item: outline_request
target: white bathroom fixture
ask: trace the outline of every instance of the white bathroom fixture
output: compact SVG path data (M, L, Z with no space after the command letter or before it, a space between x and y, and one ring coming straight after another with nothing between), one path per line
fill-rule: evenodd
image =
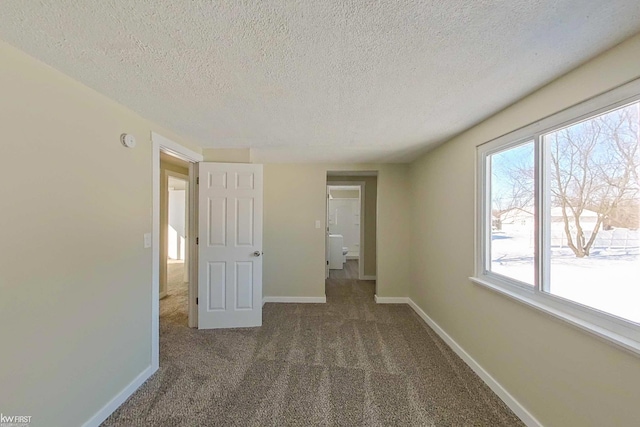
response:
M342 235L338 234L329 234L329 269L343 269L344 260L343 249L343 245L344 239Z

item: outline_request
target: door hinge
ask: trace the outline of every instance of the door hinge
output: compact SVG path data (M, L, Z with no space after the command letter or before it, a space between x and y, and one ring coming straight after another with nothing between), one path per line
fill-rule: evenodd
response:
M199 243L199 237L196 237L196 245L200 244Z
M199 182L199 177L197 177L196 179L196 183L198 186Z
M199 299L197 296L196 301L196 305L200 304L199 303Z
M329 265L329 261L327 259L326 264Z

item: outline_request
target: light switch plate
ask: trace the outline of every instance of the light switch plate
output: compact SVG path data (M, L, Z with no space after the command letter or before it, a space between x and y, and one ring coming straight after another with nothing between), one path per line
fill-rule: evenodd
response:
M321 227L321 222L320 220L316 220L315 223L315 227L316 229L320 229Z
M152 245L152 237L151 233L145 233L144 236L144 248L150 248Z

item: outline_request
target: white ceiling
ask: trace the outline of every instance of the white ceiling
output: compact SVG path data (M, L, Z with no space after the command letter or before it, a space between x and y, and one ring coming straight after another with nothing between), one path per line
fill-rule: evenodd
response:
M330 161L343 162L408 161L421 151L455 135L599 53L640 31L640 0L560 0L320 1L309 0L249 1L151 1L57 0L43 1L3 0L0 4L0 38L155 121L207 147L252 147L254 158L264 161Z

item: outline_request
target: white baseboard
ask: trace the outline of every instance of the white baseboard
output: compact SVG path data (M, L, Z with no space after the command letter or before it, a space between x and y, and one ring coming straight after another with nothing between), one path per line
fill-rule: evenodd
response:
M130 383L115 396L103 407L87 421L83 425L83 427L99 427L102 422L106 419L125 401L157 370L150 365L143 371Z
M359 280L377 280L377 276L373 275L364 275L359 277Z
M274 296L264 296L263 299L263 305L266 303L326 303L326 296L318 297L292 297L280 296L282 297Z
M379 304L408 304L409 302L409 298L405 297L378 297L377 294L374 297L375 302Z
M409 298L405 298L410 306L423 320L427 325L433 329L458 356L477 374L506 405L529 427L542 427L542 424L530 413L499 383L470 355L413 301Z

